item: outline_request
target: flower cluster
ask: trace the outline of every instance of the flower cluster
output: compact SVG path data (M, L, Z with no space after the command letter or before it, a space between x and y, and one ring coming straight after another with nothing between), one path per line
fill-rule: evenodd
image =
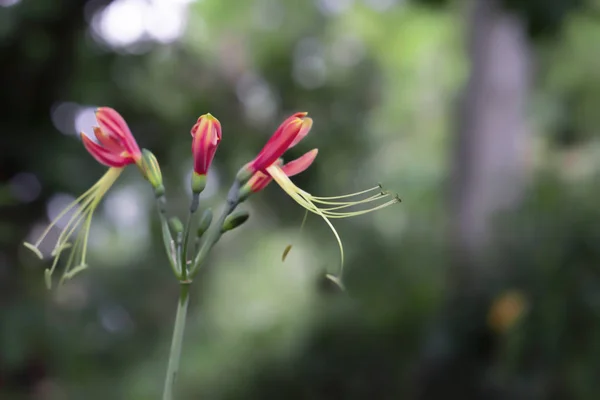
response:
M251 176L241 191L242 198L262 190L273 180L295 201L309 212L319 215L327 223L334 234L339 246L342 266L344 261L344 253L341 239L330 220L332 218L344 218L356 216L371 212L388 206L401 201L399 197L383 190L380 185L358 192L344 195L329 197L314 196L298 187L291 181L291 177L304 171L313 163L318 153L318 149L313 149L300 157L284 165L281 158L287 150L299 143L309 133L313 122L311 118L306 117L307 113L296 113L284 121L275 132L254 160L247 164L241 171L241 176ZM374 202L374 207L351 211L347 211L347 209ZM358 196L372 194L357 200L350 200Z
M97 161L109 168L96 184L63 210L50 224L35 243L24 243L42 259L39 247L59 220L69 215L69 220L63 227L52 252L53 264L46 272L47 284L51 283L51 276L65 250L70 249L62 280L69 278L87 267L86 258L91 221L95 210L104 196L127 165L135 164L154 189L163 225L163 236L171 264L176 275L182 280L187 280L222 234L242 224L248 217L247 213L234 213L234 209L251 195L261 191L273 181L298 204L308 212L317 214L329 225L339 245L342 265L344 256L342 242L330 219L356 216L380 209L400 201L398 197L382 190L379 185L356 193L330 197L315 196L295 185L290 178L308 169L318 156L318 149L312 149L297 159L284 163L282 158L286 151L296 145L305 138L312 128L313 122L305 112L293 114L280 125L254 159L240 169L228 197L228 203L220 219L213 224L212 212L206 209L202 223L202 232L198 231L197 240L214 225L215 227L203 241L197 253L190 259L187 248L191 216L198 207L198 194L205 189L208 172L222 138L222 130L220 122L210 114L201 115L191 130L192 141L193 169L191 186L194 197L186 227L177 219L170 225L166 222L164 202L164 188L158 162L150 151L140 149L124 119L114 109L103 107L96 111L97 126L93 128L95 140L82 133L81 138L84 146ZM373 205L356 210L355 206Z

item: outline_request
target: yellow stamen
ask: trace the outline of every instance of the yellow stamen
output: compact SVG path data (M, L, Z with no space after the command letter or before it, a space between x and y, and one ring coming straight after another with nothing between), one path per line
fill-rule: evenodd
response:
M317 197L297 187L283 171L276 165L271 165L267 170L275 182L293 199L305 209L322 217L334 234L340 250L341 266L340 278L343 271L344 257L343 245L339 235L329 219L332 218L346 218L365 214L388 206L400 202L398 196L382 190L381 186L379 185L369 189L346 195L330 197ZM347 208L359 205L390 197L394 197L386 202L370 208L358 211L346 212L338 211ZM344 199L368 193L378 189L381 192L361 200L351 201L331 201ZM334 207L320 208L317 204L329 205Z
M25 243L26 247L34 252L38 257L42 257L39 247L48 234L58 221L74 208L77 207L77 209L63 228L59 236L56 244L51 254L54 258L53 262L51 267L45 271L45 278L47 286L51 287L51 277L58 263L61 253L65 250L71 247L70 239L75 233L79 229L73 246L69 255L61 281L72 278L77 273L87 268L86 259L88 241L92 218L95 210L106 193L114 183L123 171L123 168L110 168L100 179L97 183L65 208L50 224L35 243L36 244ZM77 258L80 261L72 270L71 267Z
M358 192L345 195L334 196L330 197L321 197L313 196L313 199L317 200L319 199L326 200L330 200L346 198L355 196L367 193L376 190L381 190L381 186L379 185L372 188L361 191Z
M343 267L344 256L343 246L338 233L327 217L321 212L322 211L301 194L298 189L281 169L274 165L272 165L266 169L273 178L286 193L295 200L295 201L306 209L321 216L328 225L334 234L338 243L340 250L341 263Z
M47 235L51 230L53 226L73 208L97 189L98 185L102 179L94 185L78 198L64 209L49 225L44 231L41 235L39 239L34 243L36 244L25 243L25 246L33 251L41 258L44 258L38 248L41 243Z
M311 196L312 201L315 203L329 205L334 205L338 206L340 205L345 206L357 204L357 201L346 201L342 202L336 201L327 201L318 199L316 200ZM373 199L377 199L388 195L386 194L380 193L367 198L360 201L361 202L365 202ZM310 196L311 195L303 191L306 195Z

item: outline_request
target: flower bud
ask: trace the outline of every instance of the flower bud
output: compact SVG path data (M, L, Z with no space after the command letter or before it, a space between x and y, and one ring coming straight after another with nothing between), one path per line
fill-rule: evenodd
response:
M253 174L252 170L250 167L250 163L249 163L240 168L236 175L236 180L240 185L244 185L251 178Z
M184 228L183 224L180 219L176 217L172 217L169 221L169 225L173 233L177 234L183 232Z
M220 122L210 114L206 114L199 117L196 124L192 127L191 134L193 138L192 147L192 152L194 159L194 172L199 175L206 175L211 164L222 136L221 127Z
M249 213L246 211L239 211L235 212L227 217L221 229L222 232L226 232L234 229L238 227L247 221L249 217Z
M197 236L200 237L207 231L211 224L213 217L212 209L208 208L204 212L200 220L197 230Z
M153 153L146 149L142 149L142 160L140 164L140 170L144 177L153 186L155 193L157 197L164 195L165 190L163 185L162 176L159 165Z

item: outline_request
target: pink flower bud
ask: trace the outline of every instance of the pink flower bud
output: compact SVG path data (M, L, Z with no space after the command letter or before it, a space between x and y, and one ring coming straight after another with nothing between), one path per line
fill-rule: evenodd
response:
M206 175L211 164L222 136L221 125L219 121L210 114L201 115L191 130L191 134L193 138L192 147L192 152L194 159L194 172L199 175Z

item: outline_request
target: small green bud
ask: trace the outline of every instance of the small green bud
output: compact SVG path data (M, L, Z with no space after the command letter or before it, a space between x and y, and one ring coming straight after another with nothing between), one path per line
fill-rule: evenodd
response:
M222 232L226 232L238 227L247 221L249 217L249 213L246 211L239 211L233 213L226 218L224 223L221 229Z
M171 229L174 233L179 233L183 232L184 228L183 224L180 219L176 217L172 217L169 221L169 225Z
M247 183L239 190L238 195L238 202L241 203L248 199L251 194L253 194L251 187L252 186Z
M207 231L211 224L213 217L212 209L208 208L204 212L200 220L197 231L197 236L200 237Z
M244 166L237 172L236 176L236 180L240 185L240 186L245 184L252 176L252 172L249 167L249 164L248 164Z
M192 173L191 185L192 191L195 195L200 193L204 190L206 186L207 176L205 175L198 174L195 172Z
M142 158L140 166L140 169L145 179L149 181L152 186L153 186L155 194L158 197L164 195L165 191L162 180L162 176L159 165L156 158L153 153L146 149L142 149Z

